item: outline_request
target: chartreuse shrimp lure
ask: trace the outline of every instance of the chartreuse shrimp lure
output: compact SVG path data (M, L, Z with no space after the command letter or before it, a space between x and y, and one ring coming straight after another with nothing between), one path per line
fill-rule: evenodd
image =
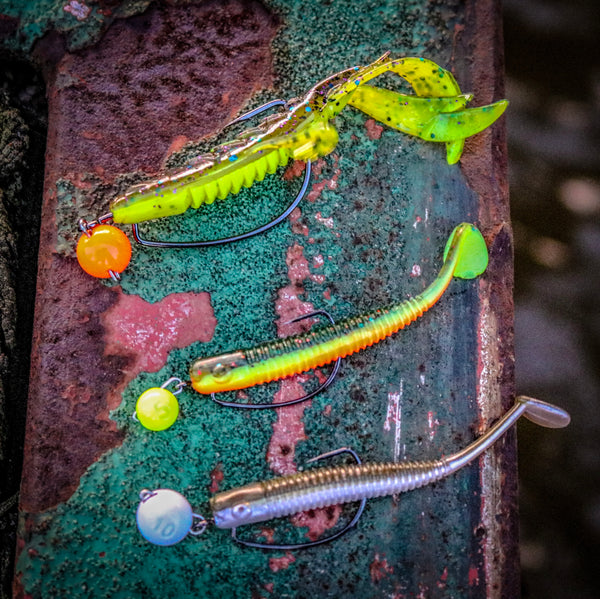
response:
M82 268L94 277L118 279L131 258L131 248L127 235L108 223L133 224L135 240L146 245L162 247L196 247L230 242L262 232L284 219L298 203L306 191L310 174L310 161L328 154L337 146L338 134L331 121L347 105L366 82L388 71L394 72L409 82L417 95L402 95L402 109L389 106L390 99L374 87L356 98L354 105L361 110L404 132L431 140L462 140L483 130L503 113L507 101L493 103L485 113L480 108L462 110L471 96L462 94L452 74L427 59L421 58L390 59L387 54L368 66L350 68L335 74L315 85L302 99L285 102L277 100L236 119L243 120L277 104L285 106L277 113L267 117L256 127L246 130L235 139L197 157L187 166L167 171L155 179L131 187L110 203L110 212L91 222L81 219L78 224L83 233L77 245L77 256ZM144 240L139 234L138 223L179 214L237 193L287 164L291 160L306 161L305 179L299 194L285 212L268 224L238 236L206 241L168 242ZM435 137L440 127L444 129L445 136ZM449 127L448 114L455 115Z
M457 226L450 235L445 248L443 265L434 281L416 297L298 335L265 343L249 349L239 350L210 357L197 359L190 367L191 386L200 394L209 394L213 400L222 405L249 408L278 408L308 399L328 385L335 375L336 369L321 387L309 395L285 403L269 404L245 404L231 403L216 399L215 393L243 389L317 368L359 351L384 339L413 322L437 302L453 278L472 279L483 273L487 267L488 255L486 244L479 230L471 224L464 223ZM165 387L175 381L179 391L184 384L180 379L169 379L161 388L155 387L142 394L137 402L135 416L147 429L162 430L172 425L178 415L178 404L173 393Z
M530 397L519 396L511 409L484 434L461 451L430 461L406 461L390 463L362 463L351 449L342 449L314 458L313 461L344 452L350 452L356 458L357 464L314 469L264 481L256 482L216 494L210 499L211 521L195 513L183 495L170 489L144 490L140 493L140 501L136 514L137 526L142 536L151 543L166 546L178 543L189 534L198 535L205 531L210 522L219 528L231 529L234 540L245 545L258 548L284 550L308 547L327 542L342 535L355 525L360 517L367 499L395 494L419 488L451 475L474 460L496 441L523 415L538 425L550 428L562 428L570 423L570 414L556 406ZM262 522L308 510L357 501L361 501L360 507L351 522L339 532L316 541L291 545L271 544L242 540L236 534L237 527Z

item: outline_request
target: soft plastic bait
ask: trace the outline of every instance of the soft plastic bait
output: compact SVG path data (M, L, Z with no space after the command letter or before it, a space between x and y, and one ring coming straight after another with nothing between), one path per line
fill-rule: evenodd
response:
M436 303L446 289L453 277L468 279L475 278L485 271L488 261L487 247L479 230L472 224L462 223L453 230L446 245L443 266L435 279L425 290L415 297L404 301L301 334L265 343L251 348L198 359L191 365L189 373L192 387L201 394L210 394L214 400L214 393L241 389L279 379L322 366L359 351L389 336L413 322ZM136 409L137 418L148 428L159 430L166 427L154 422L155 406L160 405L160 415L164 410L167 400L175 405L168 389L161 389L161 396L165 396L164 404L142 401L144 410L140 404L141 396ZM173 407L165 421L170 426L177 416ZM248 408L258 407L251 404L236 404L217 401L224 404ZM286 404L269 404L259 406L277 408ZM292 402L302 401L305 397Z
M465 110L461 110L472 97L472 94L458 95L448 98L423 98L421 102L410 102L410 96L382 88L365 85L357 89L350 99L349 104L384 124L400 131L420 138L426 141L439 142L446 142L448 164L453 164L459 161L463 149L466 131L483 130L493 123L505 111L509 101L502 100L493 104Z
M235 139L197 157L187 166L166 171L157 178L130 188L110 203L110 212L93 222L80 220L81 236L76 250L81 267L92 276L118 279L132 253L127 238L119 232L111 240L105 229L113 229L109 222L134 225L134 237L140 241L136 225L141 222L179 214L237 193L288 163L290 159L308 161L303 189L285 215L301 198L308 184L310 161L328 154L337 146L338 134L331 121L349 103L377 119L407 133L435 141L456 140L462 150L463 139L483 130L503 113L507 101L496 102L484 114L481 109L462 110L471 96L463 94L451 73L425 58L390 59L387 54L368 66L346 69L318 83L301 100L276 101L268 105L284 104L282 111L267 117L256 127L246 130ZM391 98L377 88L371 88L353 100L356 93L366 82L388 71L394 72L409 82L417 95L402 95L402 109L390 106ZM166 247L194 247L229 242L261 232L281 221L281 216L268 224L241 236L204 242L143 242L147 245ZM446 113L456 115L452 127L448 127ZM442 127L446 135L437 139L435 135ZM95 236L102 224L103 237Z
M338 537L357 523L367 499L400 493L430 484L452 474L468 464L486 450L497 440L523 415L540 426L560 429L570 423L570 414L556 406L530 397L519 396L510 410L483 435L464 449L434 461L363 464L359 463L352 465L314 469L265 481L256 482L214 495L210 501L213 522L218 528L232 529L232 538L241 544L268 549L292 549L320 544ZM302 511L362 500L360 508L350 524L334 535L316 541L292 545L276 545L240 540L235 533L237 527L294 514ZM157 545L174 545L190 534L197 535L205 531L209 523L207 519L193 512L189 502L178 492L166 488L153 491L142 490L136 516L139 531L146 540ZM314 459L326 457L349 450L339 450Z

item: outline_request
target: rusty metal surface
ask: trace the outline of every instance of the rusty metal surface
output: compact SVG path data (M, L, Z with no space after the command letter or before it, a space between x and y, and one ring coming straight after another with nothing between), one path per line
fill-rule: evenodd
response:
M184 492L203 510L211 492L297 468L314 454L351 444L368 460L436 457L466 444L509 404L512 392L512 245L506 194L506 158L501 124L469 141L460 166L447 166L443 149L382 128L349 109L337 120L341 142L332 155L317 163L309 195L287 223L261 237L226 248L164 252L138 249L119 289L88 278L77 266L72 252L77 217L103 213L108 198L145 173L153 174L173 151L183 160L249 103L300 94L320 78L352 64L369 62L388 49L398 55L424 55L451 69L480 105L501 98L499 23L495 2L420 6L418 2L363 4L350 21L342 4L270 2L266 5L236 2L153 6L142 15L113 23L99 43L78 52L66 52L59 37L50 35L35 50L48 69L50 125L35 332L15 591L17 596L170 596L309 597L454 595L467 597L514 596L517 588L514 438L455 478L405 496L371 502L357 529L340 542L301 553L267 554L234 546L221 530L168 549L150 546L136 533L134 513L140 488L168 486ZM337 383L309 404L266 414L227 411L187 392L182 399L182 416L173 428L158 434L143 430L129 418L138 393L174 374L184 375L191 358L291 333L289 318L325 306L337 319L419 291L435 274L446 235L462 220L477 221L490 246L490 269L479 282L457 281L442 302L420 322L394 338L346 360ZM226 230L231 214L242 221L261 217L260 195L285 198L298 179L292 168L259 184L249 193L183 218L182 227ZM340 515L338 509L313 512L293 521L311 536L329 528ZM301 389L307 376L279 382L261 392L281 402Z

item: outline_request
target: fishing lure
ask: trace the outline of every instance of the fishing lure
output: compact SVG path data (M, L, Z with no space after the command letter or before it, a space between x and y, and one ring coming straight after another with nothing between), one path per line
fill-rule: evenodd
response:
M198 535L204 532L210 523L221 529L231 529L233 540L248 546L269 549L291 549L309 547L338 538L357 523L367 499L400 493L422 487L451 475L468 464L490 447L523 415L541 427L562 428L570 423L570 414L557 406L525 396L519 396L510 410L483 435L462 450L433 461L362 464L356 455L348 449L338 450L313 459L312 461L344 452L351 452L357 460L358 464L315 469L250 484L215 494L210 500L210 507L213 515L211 521L194 512L183 495L171 489L143 490L140 494L140 501L136 515L137 526L142 536L151 543L166 546L178 543L189 534ZM242 540L236 534L237 527L269 520L308 510L357 501L361 501L360 507L351 522L344 529L326 538L300 544L278 545Z
M413 298L301 334L261 344L253 348L197 359L190 367L191 386L199 393L210 395L213 400L222 405L249 408L276 408L306 400L307 396L284 403L272 404L238 404L217 399L214 393L243 389L310 370L338 360L378 342L413 322L437 302L453 278L472 279L483 273L487 267L488 255L486 244L479 230L473 224L463 223L455 227L448 240L443 255L444 263L436 278L423 292ZM178 405L173 393L165 388L173 381L177 382L178 392L186 384L179 379L169 379L162 388L152 388L141 395L137 402L135 416L145 426L153 430L162 430L171 426L177 417ZM335 371L322 386L310 395L311 397L332 381Z
M333 151L338 141L338 133L331 121L347 105L366 82L388 71L394 72L409 82L418 96L403 95L402 101L404 108L391 110L388 98L376 87L357 97L354 103L355 107L404 132L415 135L425 131L429 140L440 141L434 136L440 126L448 133L444 139L461 140L485 129L505 111L506 100L490 105L485 113L480 109L463 109L471 96L462 94L452 74L431 61L423 58L390 59L387 53L368 66L350 68L335 74L317 84L301 99L285 102L277 100L238 118L235 122L249 118L266 108L283 105L282 111L264 118L258 126L244 131L235 139L213 149L210 153L200 155L185 167L168 170L155 179L131 187L110 203L110 211L95 221L79 220L79 227L83 232L77 246L77 257L83 269L94 277L118 279L131 258L131 246L126 235L109 223L134 225L134 240L147 245L161 247L197 247L231 242L260 233L280 222L292 211L306 191L310 174L310 162ZM142 240L138 226L140 222L176 215L237 193L244 187L249 187L292 159L306 161L305 179L299 194L282 215L265 225L238 236L206 241L167 242ZM453 113L452 127L448 127L446 113Z
M356 89L348 104L388 126L426 141L439 142L446 142L448 164L456 164L462 155L465 139L461 136L464 129L488 128L508 106L508 101L502 100L491 105L465 110L461 110L472 98L472 94L457 95L450 98L422 98L420 102L411 102L411 96L382 88L366 85Z

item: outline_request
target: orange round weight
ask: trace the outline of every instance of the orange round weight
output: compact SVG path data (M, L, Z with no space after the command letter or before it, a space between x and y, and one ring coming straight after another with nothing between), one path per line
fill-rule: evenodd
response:
M130 242L125 233L116 227L109 225L99 225L90 229L90 235L82 234L78 242L76 251L79 264L86 273L98 278L109 278L111 270L116 273L120 273L126 268L130 261L132 252Z

